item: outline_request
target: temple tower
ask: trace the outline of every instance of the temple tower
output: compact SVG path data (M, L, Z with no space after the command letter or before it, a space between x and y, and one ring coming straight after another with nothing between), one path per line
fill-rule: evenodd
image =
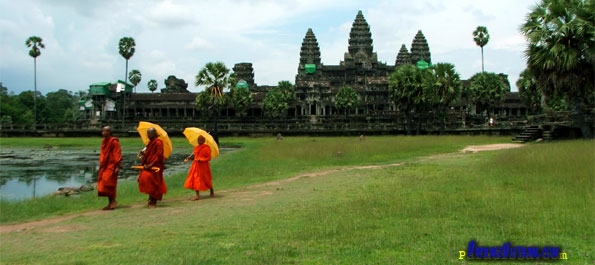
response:
M233 72L235 76L238 81L243 80L248 84L250 90L252 90L257 86L254 82L254 72L253 68L252 63L242 62L244 63L236 63L233 68Z
M426 39L421 30L418 30L417 34L415 36L411 46L411 54L410 58L412 64L416 64L418 61L423 60L429 64L431 64L431 55L430 51L429 46Z
M395 65L395 67L398 67L404 65L411 64L411 60L410 56L411 56L406 47L403 43L400 49L396 58Z
M373 43L371 35L370 27L365 19L361 10L360 10L356 16L350 32L348 51L344 56L344 65L347 67L362 67L368 69L377 64L377 54L373 52Z
M320 69L322 65L321 62L321 54L319 46L316 37L313 32L311 28L309 28L303 40L300 53L300 62L298 68L298 74L313 74L316 69Z

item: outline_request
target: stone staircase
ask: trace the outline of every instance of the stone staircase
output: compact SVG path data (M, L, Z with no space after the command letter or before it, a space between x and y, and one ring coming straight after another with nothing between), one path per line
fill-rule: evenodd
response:
M520 134L515 136L516 137L512 139L513 142L524 143L542 138L542 133L543 133L542 129L537 126L528 126L524 128L524 130Z

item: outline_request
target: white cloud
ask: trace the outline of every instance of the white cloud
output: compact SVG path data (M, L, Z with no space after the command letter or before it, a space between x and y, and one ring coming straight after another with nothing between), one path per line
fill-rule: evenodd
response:
M472 40L472 32L479 25L487 25L491 38L486 48L486 70L508 73L512 83L524 68L522 54L524 39L517 31L534 0L477 1L473 0L372 1L308 0L286 1L258 0L232 0L212 1L170 0L90 1L56 0L51 3L41 0L23 1L0 1L0 32L0 81L12 91L32 90L32 63L24 43L30 35L42 36L46 47L39 58L40 89L45 93L62 88L73 91L86 90L91 82L122 80L125 61L118 53L117 46L120 37L131 36L137 41L136 53L129 62L129 69L138 69L144 74L138 91L148 91L144 82L154 78L161 84L170 74L186 80L192 92L200 89L193 86L194 76L209 61L222 61L231 69L236 62L253 62L255 82L261 85L273 85L282 80L295 81L301 44L308 28L312 28L320 45L322 61L326 65L338 65L348 48L349 33L358 10L362 10L371 29L374 47L380 61L392 65L402 43L409 49L417 30L422 30L428 42L435 62L449 62L455 64L464 79L479 71L481 62L479 49Z

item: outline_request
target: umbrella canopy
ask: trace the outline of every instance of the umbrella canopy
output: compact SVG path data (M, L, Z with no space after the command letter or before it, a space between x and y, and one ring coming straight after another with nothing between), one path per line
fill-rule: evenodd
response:
M202 135L205 139L205 144L206 144L210 147L211 151L211 158L216 158L219 154L219 149L217 144L212 136L207 132L199 128L195 127L187 127L183 132L188 141L191 145L196 146L198 145L198 136Z
M170 139L166 131L159 126L159 125L148 122L140 121L138 125L137 130L140 135L143 142L146 146L148 144L150 140L147 134L147 129L151 128L152 127L156 129L158 136L158 138L162 140L163 144L164 152L164 157L165 159L169 158L173 148L172 149L172 144Z

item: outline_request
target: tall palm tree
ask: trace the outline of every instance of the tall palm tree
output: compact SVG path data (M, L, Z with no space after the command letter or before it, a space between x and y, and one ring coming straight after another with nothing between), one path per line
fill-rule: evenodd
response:
M195 86L199 86L204 85L212 103L212 106L215 111L215 120L213 138L218 144L218 130L217 126L219 111L219 106L223 104L223 90L230 85L229 69L225 65L223 62L209 62L200 70L196 76Z
M484 72L484 53L483 48L489 41L490 36L489 36L487 28L484 26L478 26L474 32L473 33L475 43L481 48L482 64L482 72Z
M36 71L36 58L41 55L40 47L41 48L45 48L45 46L42 42L42 38L41 38L37 36L30 36L26 41L26 46L30 48L29 55L34 58L34 125L36 128L37 116L37 92Z
M135 44L136 46L134 39L130 37L124 37L120 39L119 44L119 52L122 57L125 58L126 62L126 66L124 80L125 81L127 80L128 70L128 60L134 55L135 51Z
M441 123L441 129L440 133L442 134L445 128L446 122L445 120L448 110L452 105L454 103L460 99L462 86L459 75L456 71L454 65L449 63L437 63L427 70L432 75L424 76L424 94L426 94L430 105L440 115Z
M135 44L136 46L134 39L130 37L124 37L120 39L119 44L119 52L122 57L125 58L126 62L125 75L123 81L126 82L128 73L128 60L134 55L135 51ZM126 97L125 93L122 93L122 126L124 125L125 111L125 97Z
M142 75L140 71L135 69L129 73L129 80L134 86L134 91L136 94L136 89L137 85L141 82L142 78Z
M526 37L528 44L525 54L527 58L527 65L535 77L537 85L544 95L549 98L559 95L563 95L568 103L573 107L575 123L581 130L583 137L591 138L593 134L589 125L585 122L584 109L584 103L593 108L592 94L594 89L595 49L594 45L595 41L595 11L595 1L589 0L543 0L526 16L526 22L521 26L520 31Z
M404 65L395 69L395 70L389 77L388 83L389 97L401 111L403 111L405 115L407 127L407 135L411 135L412 129L412 122L411 115L415 110L416 114L423 107L424 103L423 82L424 72L413 65Z

